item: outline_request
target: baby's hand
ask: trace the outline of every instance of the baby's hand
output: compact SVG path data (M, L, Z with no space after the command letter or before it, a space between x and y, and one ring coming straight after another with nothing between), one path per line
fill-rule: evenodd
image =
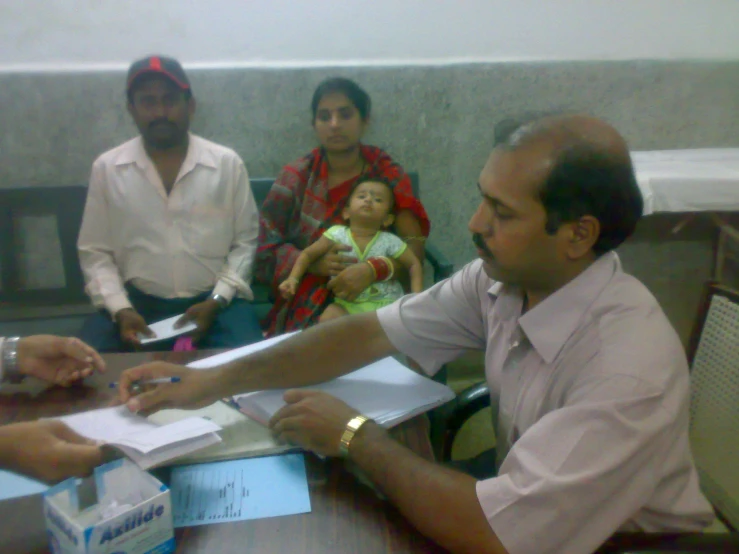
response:
M296 279L289 278L281 283L279 286L279 290L283 298L287 300L291 299L295 295L298 283Z

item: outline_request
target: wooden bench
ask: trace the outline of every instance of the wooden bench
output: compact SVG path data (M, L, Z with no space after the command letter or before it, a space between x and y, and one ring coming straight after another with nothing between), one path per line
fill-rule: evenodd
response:
M82 319L94 311L84 291L84 280L79 264L76 245L87 193L87 186L69 186L65 187L31 187L0 190L0 337L5 333L52 332L68 334L68 329L81 324ZM51 216L55 218L64 278L64 283L60 287L29 290L23 287L21 262L24 251L18 225L20 218L29 216ZM427 242L426 247L427 259L433 270L433 281L437 282L451 275L454 268L437 249ZM268 286L256 282L253 287L255 298L255 307L260 315L266 314L272 303ZM273 183L273 178L259 178L251 180L252 189L258 206L262 205ZM418 174L411 173L414 194L418 195L419 188Z

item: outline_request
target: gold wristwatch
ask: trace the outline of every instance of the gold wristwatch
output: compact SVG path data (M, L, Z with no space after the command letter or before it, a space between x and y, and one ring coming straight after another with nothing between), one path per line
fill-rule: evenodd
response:
M340 439L339 450L341 457L348 458L350 444L358 430L370 419L362 415L357 415L350 420L346 425L345 429Z

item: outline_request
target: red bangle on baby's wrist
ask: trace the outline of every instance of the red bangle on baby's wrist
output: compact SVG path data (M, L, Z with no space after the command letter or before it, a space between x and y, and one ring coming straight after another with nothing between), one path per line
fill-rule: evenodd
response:
M375 277L375 281L385 281L390 277L392 272L392 268L389 264L388 260L384 258L380 257L373 257L366 260L369 265L373 269Z

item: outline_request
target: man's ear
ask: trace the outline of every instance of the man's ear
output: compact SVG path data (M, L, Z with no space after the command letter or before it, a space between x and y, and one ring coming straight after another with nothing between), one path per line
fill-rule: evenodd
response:
M188 112L190 117L194 116L194 115L196 111L197 104L195 99L192 95L188 100Z
M578 220L569 224L569 232L567 250L568 256L572 259L578 259L590 252L600 236L600 224L597 218L587 215L582 217Z
M134 117L134 107L131 101L127 101L126 106L126 108L128 112L131 117Z

